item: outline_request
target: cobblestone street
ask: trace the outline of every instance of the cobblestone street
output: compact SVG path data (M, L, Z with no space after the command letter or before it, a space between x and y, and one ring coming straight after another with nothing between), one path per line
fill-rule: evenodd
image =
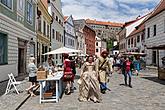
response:
M76 84L77 80L75 82L76 88L77 88L74 93L68 96L67 95L63 95L62 99L60 99L59 103L55 103L53 102L49 103L45 103L39 104L39 96L29 98L20 109L21 110L164 110L165 106L165 82L157 79L157 77L154 71L142 71L139 76L133 76L133 80L132 82L133 88L130 88L123 85L123 78L122 74L120 74L114 73L110 79L109 86L110 87L112 91L102 95L102 99L103 99L101 103L85 102L80 102L77 100L78 96L78 85Z

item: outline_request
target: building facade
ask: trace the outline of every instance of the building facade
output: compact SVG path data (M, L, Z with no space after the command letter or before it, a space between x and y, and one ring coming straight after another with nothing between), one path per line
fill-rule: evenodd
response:
M130 35L135 29L136 27L142 23L147 16L143 16L143 17L138 18L132 21L126 22L124 26L123 25L123 29L119 32L119 49L120 53L123 53L128 52L128 47L127 46L128 42L127 39ZM131 47L133 47L133 45L136 40L135 39L131 39L131 45L130 43Z
M76 39L77 37L76 44L76 48L77 50L81 50L82 55L83 54L86 54L86 50L85 37L82 30L76 29Z
M82 31L84 35L85 39L86 53L85 54L91 55L95 55L95 40L96 34L94 30L89 26L87 25L85 20L84 19L80 19L78 20L74 20L75 28L81 30L82 30Z
M165 6L164 8L165 4L165 0L162 0L159 4L154 10L151 15L147 20L145 23L145 41L146 47L157 47L165 45ZM152 49L147 49L147 64L150 65L158 65L158 61L157 58L159 54L159 66L163 66L162 63L162 62L161 58L165 56L165 50L159 50L159 51Z
M86 50L86 54L91 55L95 55L95 39L96 35L95 31L91 28L89 26L85 25L83 29L84 36L85 36Z
M126 45L127 48L127 51L130 52L136 52L145 53L145 29L144 24L145 23L141 24L138 26L136 28L126 39L127 43L126 42L127 47Z
M76 35L75 28L73 19L72 14L71 16L65 17L64 16L65 20L64 25L65 25L65 29L64 33L65 31L64 35L65 39L64 42L64 46L69 48L76 49L76 38L77 40Z
M121 23L107 22L94 20L86 19L86 23L96 31L96 34L99 38L104 39L109 39L111 38L118 39L116 35L121 31L121 27L124 25Z
M100 56L102 51L107 49L107 45L106 41L102 40L100 40L102 39L96 36L96 40L95 47L96 47L95 51L95 55L97 55L99 57Z
M2 81L8 79L8 73L12 73L16 76L23 75L26 73L26 69L30 55L36 56L36 40L35 25L35 21L36 15L35 17L36 9L36 2L32 0L1 0L0 3L0 68L1 74L0 81Z
M48 5L48 11L49 13L52 17L53 21L51 25L51 50L54 50L63 46L64 46L64 18L62 13L61 0L49 0ZM61 64L62 62L62 56L61 54L58 54L54 55L54 62L57 64Z
M36 18L37 24L37 62L38 66L40 65L47 60L47 56L43 55L45 53L50 51L50 38L52 18L50 14L48 12L48 2L45 0L38 0L37 3L37 14L36 12L37 20Z

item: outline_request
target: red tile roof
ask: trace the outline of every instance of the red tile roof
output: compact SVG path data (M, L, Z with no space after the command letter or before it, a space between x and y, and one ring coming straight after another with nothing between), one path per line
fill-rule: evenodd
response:
M108 25L116 27L121 27L125 24L121 23L109 22L102 21L99 21L88 19L86 19L86 23L89 24L103 25Z
M155 16L161 12L165 10L165 0L161 0L160 2L153 11L151 17L150 15L149 19Z

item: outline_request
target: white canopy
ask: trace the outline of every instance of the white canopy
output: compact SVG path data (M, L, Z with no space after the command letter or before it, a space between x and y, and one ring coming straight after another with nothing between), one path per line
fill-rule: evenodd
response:
M42 55L56 54L68 53L77 52L77 53L82 51L74 49L73 49L65 47L61 47L61 48L56 49L52 51L48 52Z

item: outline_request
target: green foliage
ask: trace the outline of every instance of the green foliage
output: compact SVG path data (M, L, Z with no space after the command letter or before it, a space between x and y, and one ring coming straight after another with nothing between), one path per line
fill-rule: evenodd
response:
M107 43L107 47L108 49L112 49L113 47L113 40L108 40Z

